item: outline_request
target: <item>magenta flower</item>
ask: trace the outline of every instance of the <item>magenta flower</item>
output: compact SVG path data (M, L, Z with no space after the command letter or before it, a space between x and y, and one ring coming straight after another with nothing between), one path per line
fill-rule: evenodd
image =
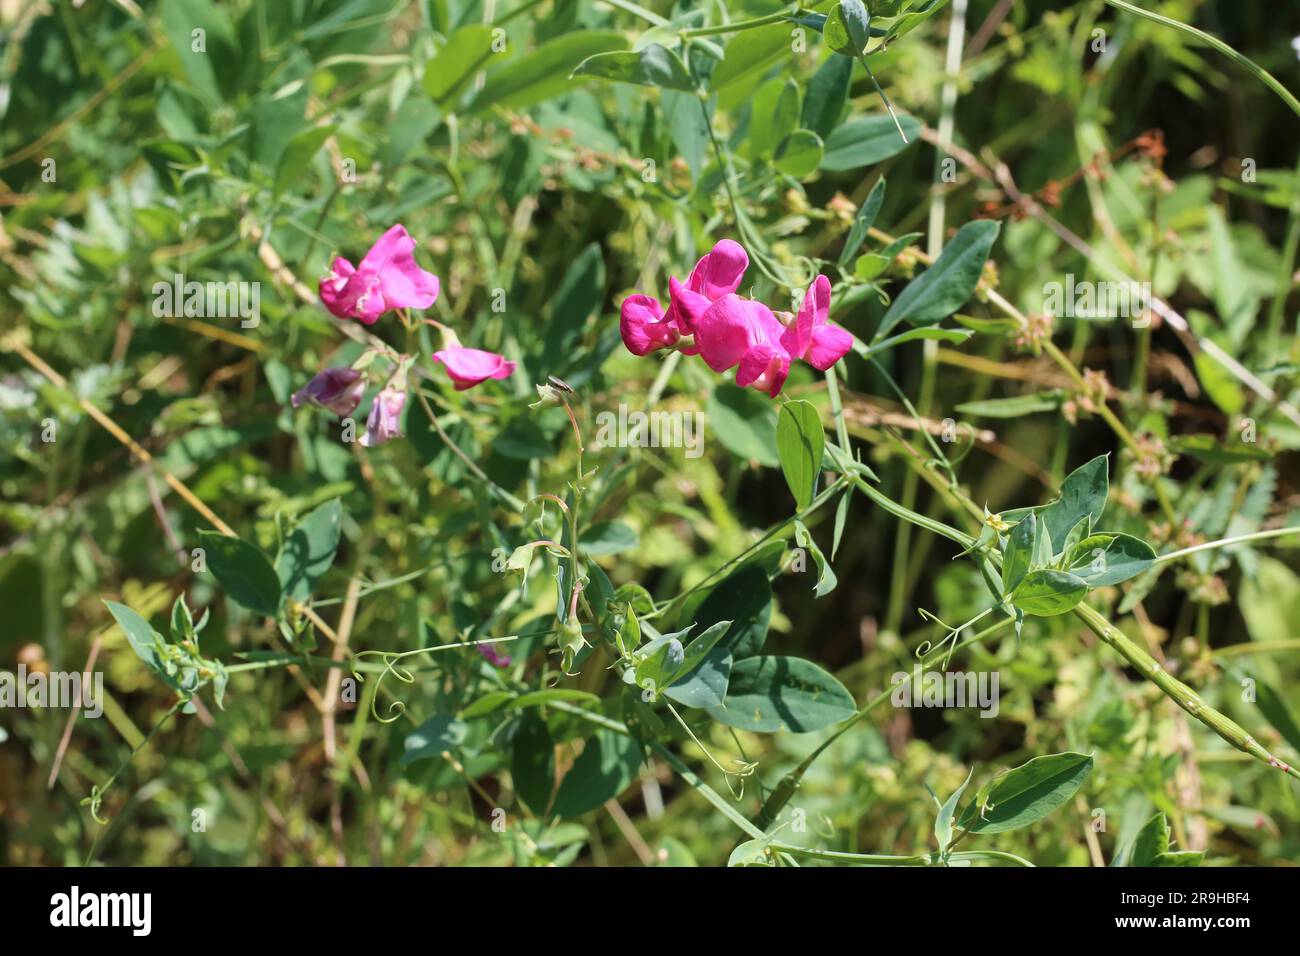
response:
M757 301L741 298L733 293L724 296L699 312L702 297L683 296L681 302L695 331L695 341L701 357L717 373L737 368L736 384L758 388L773 397L779 394L789 373L791 358L781 341L786 330L768 307Z
M475 386L489 379L505 379L513 373L517 364L498 354L488 351L458 346L452 346L433 353L433 359L443 364L458 391L462 391Z
M373 402L367 419L366 430L359 442L366 447L374 447L387 441L392 438L401 436L400 423L400 416L406 400L406 392L386 385L376 396Z
M819 370L826 371L850 350L853 340L852 335L841 327L828 323L831 294L831 284L825 276L819 275L805 294L798 316L783 333L780 342L792 358L802 359Z
M512 660L510 655L503 654L490 644L478 644L477 648L481 655L496 667L501 668L507 667L511 664Z
M338 257L334 259L330 272L320 279L319 294L329 312L340 318L355 318L366 324L373 324L384 312L401 308L425 309L433 304L439 293L439 277L421 269L415 262L413 251L416 244L403 225L399 224L388 229L369 251L356 269L348 260Z
M349 367L329 367L316 374L304 387L293 394L290 401L295 409L305 401L330 410L342 418L352 414L360 403L365 389L365 383L361 372Z
M670 303L664 310L656 298L639 294L629 296L622 302L620 329L626 347L634 354L642 356L659 349L677 346L682 339L691 337L693 332L683 299L688 297L693 303L693 311L701 312L700 302L704 307L739 288L749 261L746 252L737 242L724 239L715 244L712 250L698 260L685 285L674 278L670 278ZM679 346L684 354L698 354L698 345L692 341Z

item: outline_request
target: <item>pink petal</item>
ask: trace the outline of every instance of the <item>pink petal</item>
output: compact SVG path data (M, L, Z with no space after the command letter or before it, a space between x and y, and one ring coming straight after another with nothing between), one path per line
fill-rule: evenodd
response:
M342 318L351 317L356 295L345 297L344 293L349 281L355 270L349 261L337 256L332 263L330 272L321 277L318 288L321 300L328 310L337 317Z
M748 257L742 246L732 240L724 239L715 244L712 250L698 261L690 276L687 284L690 289L714 300L735 292L739 287L749 263Z
M370 250L360 264L358 271L379 276L384 311L389 309L406 308L425 309L433 304L439 292L439 281L436 275L422 270L416 263L412 254L416 244L403 225L397 224L386 231Z
M851 334L839 326L828 323L812 332L812 340L807 352L806 361L816 369L824 371L830 368L852 348L853 338Z
M625 298L621 306L620 329L625 346L635 355L642 356L675 343L679 336L671 322L665 320L658 300L642 294L634 294Z
M714 372L723 372L737 365L751 345L750 328L754 315L750 302L731 293L719 299L694 321L695 343L701 356Z
M804 295L797 318L783 334L782 341L790 355L795 358L806 358L809 347L812 343L813 331L827 322L829 312L831 288L829 280L825 276L819 275Z
M516 363L490 351L461 347L455 347L434 352L432 358L444 365L457 390L466 390L488 379L504 379L513 373L516 367Z
M750 348L742 358L737 369L736 382L742 386L753 386L768 392L770 396L775 397L779 394L788 376L790 365L790 358L784 351L766 344L761 344Z

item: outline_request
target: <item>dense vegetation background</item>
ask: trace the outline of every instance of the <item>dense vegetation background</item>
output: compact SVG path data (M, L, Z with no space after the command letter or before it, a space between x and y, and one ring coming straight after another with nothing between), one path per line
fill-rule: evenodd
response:
M896 294L967 221L1001 222L981 287L947 327L976 334L915 341L840 365L838 422L824 377L801 366L782 393L818 409L833 441L841 425L889 498L976 535L980 527L950 489L992 512L1048 502L1072 469L1109 452L1108 526L1165 550L1300 523L1300 361L1293 290L1300 225L1300 116L1246 68L1185 33L1093 1L939 4L868 62L911 135L905 147L861 63L835 67L815 16L734 32L707 28L792 10L790 3L557 0L18 2L0 1L0 408L0 669L102 670L106 697L101 720L49 707L0 710L0 859L9 864L724 863L749 836L704 791L751 817L780 778L832 732L747 732L683 707L684 726L662 709L649 756L599 723L641 717L601 642L563 675L554 620L564 561L539 554L525 582L501 557L537 536L507 499L567 494L578 461L564 408L531 405L549 375L567 382L587 439L581 542L614 588L638 583L658 607L702 584L658 629L685 628L721 569L763 569L728 585L770 619L765 652L816 662L865 707L930 644L995 601L961 548L848 491L804 519L839 583L817 595L818 564L795 560L794 499L776 453L777 402L688 360L631 356L619 341L619 304L633 290L661 296L720 238L738 239L776 275L752 271L743 291L784 303L816 259L837 288L832 320L868 342ZM1300 851L1296 781L1214 735L1069 614L1030 618L955 651L949 668L999 674L1000 710L877 707L823 752L804 778L779 838L795 846L907 856L935 849L935 801L1044 753L1091 753L1094 767L1076 794L1034 826L976 840L1043 865L1101 865L1126 857L1142 824L1165 813L1175 849L1205 851L1204 864L1290 865ZM1088 596L1124 632L1282 759L1297 763L1300 591L1293 537L1202 552ZM456 453L412 401L403 438L370 449L343 442L332 417L288 400L321 367L351 363L363 350L315 300L333 254L357 261L387 227L401 222L443 289L429 316L520 364L516 375L460 393L433 376L423 386ZM342 640L338 647L293 605L259 615L190 561L214 515L273 560L305 515L338 500L338 553L299 599ZM210 611L201 654L230 670L223 710L205 688L190 714L133 651L103 602L128 605L162 631L180 594L197 616ZM989 299L990 288L1031 321L1044 312L1045 284L1119 274L1150 282L1188 326L1057 318L1049 335L1079 380ZM1143 5L1213 34L1296 90L1300 11L1290 4L1147 0ZM641 39L676 48L708 91L708 125L691 91L569 76L582 61ZM707 413L703 450L594 447L595 415L619 407ZM260 283L260 320L157 314L154 283L187 279ZM472 646L407 658L381 680L387 653L520 633L501 669ZM365 330L427 361L438 333L389 316ZM870 194L881 233L915 238L899 256L879 234L849 236ZM145 465L82 404L94 405L153 458ZM878 24L916 4L877 3ZM1241 365L1244 377L1205 351L1207 341ZM521 706L520 695L552 688L566 693ZM166 474L183 483L210 513L176 493Z

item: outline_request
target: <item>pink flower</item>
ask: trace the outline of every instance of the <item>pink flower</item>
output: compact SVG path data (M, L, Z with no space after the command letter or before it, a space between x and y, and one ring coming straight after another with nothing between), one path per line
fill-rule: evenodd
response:
M840 327L829 323L828 319L831 295L831 284L825 276L819 275L807 291L797 317L781 335L781 344L791 357L805 360L816 369L826 371L850 350L853 340L852 335Z
M723 296L700 312L701 298L682 297L682 303L695 330L695 340L702 358L717 373L737 368L736 383L742 386L753 386L774 397L779 394L789 373L791 358L781 340L786 330L768 307L756 301L742 298L733 293Z
M329 367L316 374L304 387L293 394L291 400L293 407L297 408L304 402L309 402L327 409L342 417L350 415L358 407L365 389L365 382L360 371L349 367Z
M378 393L373 402L367 419L366 430L359 443L366 447L373 447L383 443L392 438L401 436L400 416L406 400L406 392L387 385Z
M425 309L433 304L439 292L439 277L421 269L416 263L412 253L416 244L403 225L399 224L388 229L369 251L356 269L347 259L335 258L330 272L320 279L319 294L327 309L338 318L355 318L366 324L373 324L384 312L401 308Z
M488 379L505 379L514 372L517 363L507 360L499 354L483 350L456 346L443 349L433 354L433 359L443 364L459 392L477 385Z
M620 328L625 346L634 354L642 356L659 349L677 346L681 340L693 336L688 312L700 313L707 305L735 291L739 286L749 262L746 252L737 242L724 239L715 244L712 250L698 260L685 285L674 278L670 278L670 303L663 311L658 300L649 296L638 294L627 297L622 304ZM682 353L698 354L698 345L692 341L680 346Z
M508 667L512 661L511 655L501 654L493 645L487 644L481 644L476 647L481 655L496 667L501 668Z

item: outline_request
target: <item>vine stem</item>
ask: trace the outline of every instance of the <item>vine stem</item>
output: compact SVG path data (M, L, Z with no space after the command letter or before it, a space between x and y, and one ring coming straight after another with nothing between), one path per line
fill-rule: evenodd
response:
M1160 555L1155 558L1155 563L1162 563L1184 557L1196 553L1248 542L1285 536L1300 533L1300 526L1289 526L1281 528L1265 530L1204 543Z
M800 764L789 771L767 798L754 821L765 830L776 822L776 816L783 810L800 786L803 776L822 754L833 744L897 692L900 687L893 687L881 692L837 728L835 732L815 748ZM950 654L991 637L1011 623L1011 618L1006 618L955 646ZM906 683L915 679L915 670L906 671ZM931 662L922 658L922 667Z
M150 730L122 763L105 782L102 786L96 786L92 788L91 795L82 802L90 806L91 816L102 825L108 821L100 818L98 812L103 796L130 764L168 720L172 718L185 704L186 700L178 700L173 705Z
M446 433L439 422L436 414L421 389L417 386L413 390L424 409L437 434L446 445L486 487L490 491L512 508L521 512L525 509L524 503L489 478L482 470Z
M782 12L733 23L688 29L680 31L679 35L686 39L737 32L775 24L788 20L793 15L797 15L798 7L793 11Z
M877 854L863 854L806 847L778 842L768 843L770 850L813 859L868 866L896 866L919 867L931 865L931 857L927 854L904 856Z
M1185 711L1216 732L1219 736L1238 749L1299 780L1300 771L1280 760L1260 744L1239 725L1206 703L1196 692L1164 670L1154 658L1095 609L1085 603L1075 606L1074 612L1101 640L1122 656L1147 679L1153 683Z
M1122 0L1104 0L1111 6L1193 36L1245 68L1282 99L1291 110L1300 116L1300 101L1270 73L1217 37L1184 23L1141 8Z

